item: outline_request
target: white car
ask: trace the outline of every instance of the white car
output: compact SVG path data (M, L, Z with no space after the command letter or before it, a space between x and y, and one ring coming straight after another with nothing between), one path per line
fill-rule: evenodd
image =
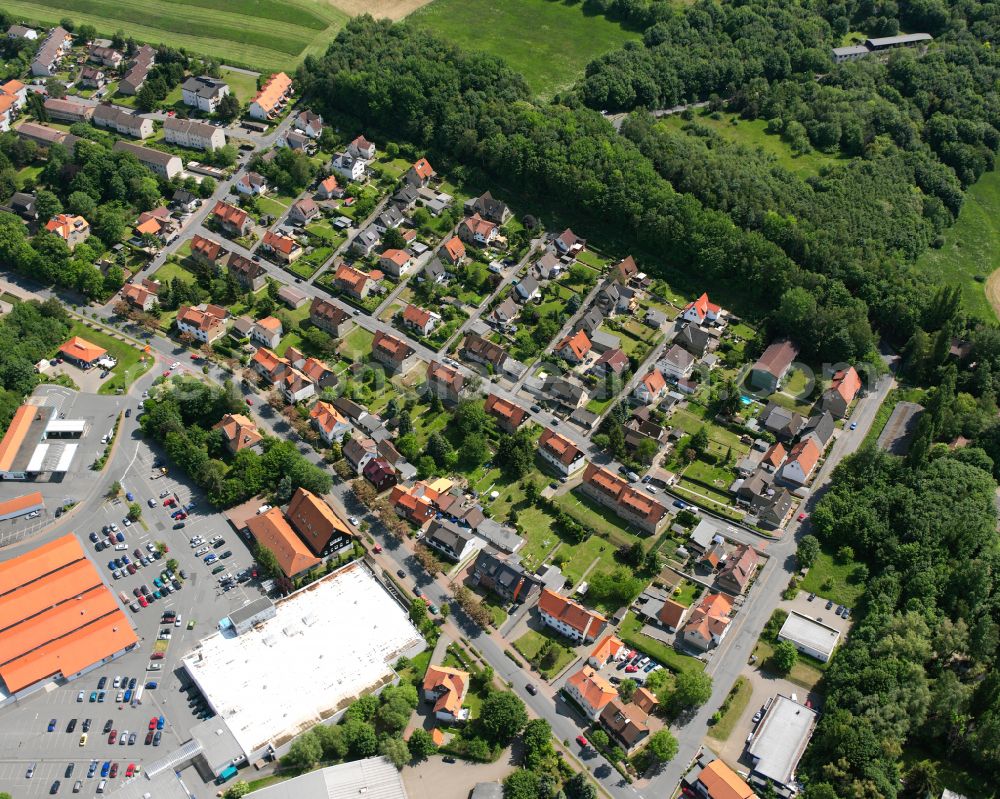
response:
M170 366L170 370L174 370L178 368L180 366L180 362L175 362Z
M123 521L124 526L127 527L131 526L132 522L127 518L126 517Z
M357 517L350 516L348 520L353 527L358 527L360 523Z
M152 542L148 542L147 541L146 546L147 551L152 552L155 550L155 546Z
M210 551L210 547L206 545L207 546L203 546L195 551L195 556L201 556Z
M77 698L77 702L83 702L84 700L85 695L84 691L80 691L78 694Z

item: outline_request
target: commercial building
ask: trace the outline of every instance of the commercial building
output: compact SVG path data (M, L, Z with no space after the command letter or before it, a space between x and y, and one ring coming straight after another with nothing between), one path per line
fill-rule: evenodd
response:
M41 492L32 492L27 494L4 501L0 503L0 521L5 521L17 518L44 510L44 501Z
M25 405L18 408L0 443L0 480L33 480L46 475L58 476L68 471L79 446L71 440L81 438L87 427L83 420L62 420L55 418L55 408L48 406Z
M373 757L316 770L249 793L255 799L345 799L349 797L363 797L367 799L408 799L400 771L384 757Z
M840 632L834 628L803 615L793 610L789 614L778 634L778 639L788 641L794 645L798 651L824 662L828 662L840 638Z
M320 721L338 717L357 696L374 692L399 680L391 666L402 656L413 657L425 648L425 642L409 619L406 610L392 598L362 562L354 562L275 603L275 615L261 620L240 636L224 622L224 629L202 640L195 650L183 659L183 667L217 715L212 727L222 725L232 735L247 760L252 761L271 746L277 748Z
M226 617L230 627L238 636L250 631L254 626L276 616L276 610L272 601L266 597L260 597L249 602L241 608L235 611Z
M753 764L751 776L770 781L780 788L788 787L793 783L797 766L810 740L817 718L816 711L779 694L765 714L748 748Z
M71 680L117 657L135 646L139 640L114 596L106 587L92 562L86 555L76 537L69 534L0 564L0 702L12 695L22 696L51 680Z

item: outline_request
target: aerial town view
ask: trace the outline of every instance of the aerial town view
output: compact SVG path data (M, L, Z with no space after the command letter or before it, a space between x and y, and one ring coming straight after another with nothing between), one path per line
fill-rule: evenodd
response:
M11 0L0 5L0 799L69 795L123 799L883 799L991 799L1000 795L1000 279L1000 14L981 0L581 0Z

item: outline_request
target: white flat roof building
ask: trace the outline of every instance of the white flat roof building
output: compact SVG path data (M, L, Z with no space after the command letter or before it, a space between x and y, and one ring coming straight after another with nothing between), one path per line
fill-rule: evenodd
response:
M347 799L362 796L366 799L407 799L407 794L399 771L385 757L373 757L316 770L300 776L260 789L249 794L257 799Z
M778 634L778 639L788 641L794 645L797 650L824 662L828 662L840 638L840 632L834 628L812 619L793 610L789 614Z
M184 667L251 761L270 744L277 748L316 723L339 714L357 697L377 690L397 679L392 665L402 656L411 657L423 650L426 643L409 619L406 611L387 593L364 564L357 561L313 583L275 604L275 614L238 636L229 627L205 639L183 661Z
M787 786L794 781L795 770L810 740L817 716L816 712L779 694L766 713L748 748L753 760L753 773L771 780L780 786Z

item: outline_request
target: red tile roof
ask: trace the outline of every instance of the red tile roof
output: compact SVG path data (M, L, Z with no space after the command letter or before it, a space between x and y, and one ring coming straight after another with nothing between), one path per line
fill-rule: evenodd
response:
M580 329L571 335L567 336L558 343L555 348L557 352L561 351L568 347L573 353L577 360L582 360L591 349L591 343L584 330Z
M539 448L547 451L563 464L567 466L572 463L583 453L569 440L547 428L542 433L539 439Z
M490 394L487 398L485 405L486 412L508 422L512 427L516 428L520 426L527 414L526 410L494 394Z
M411 304L404 309L402 316L404 321L417 327L422 329L432 320L431 312Z
M288 255L290 254L299 246L295 240L291 238L269 230L264 235L262 243L273 250Z
M581 605L546 588L542 590L538 605L540 611L554 618L559 620L581 633L597 631L607 620L604 616Z
M848 404L854 399L861 387L861 381L853 366L845 370L840 370L835 373L829 390L836 392Z
M422 179L428 179L434 175L434 171L426 158L421 158L412 165L412 168L418 177Z

